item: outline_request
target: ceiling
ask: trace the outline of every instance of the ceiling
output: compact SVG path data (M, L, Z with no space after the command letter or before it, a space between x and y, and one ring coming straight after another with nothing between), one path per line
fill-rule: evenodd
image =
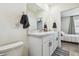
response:
M47 4L49 8L55 8L55 7L59 8L59 9L61 12L72 9L78 7L79 7L79 3L45 3ZM28 5L28 9L33 11L34 12L39 12L43 10L36 5L32 4L26 4Z
M56 6L60 8L62 12L63 11L67 11L66 10L74 8L79 7L79 3L48 3L48 6L51 7L55 7Z

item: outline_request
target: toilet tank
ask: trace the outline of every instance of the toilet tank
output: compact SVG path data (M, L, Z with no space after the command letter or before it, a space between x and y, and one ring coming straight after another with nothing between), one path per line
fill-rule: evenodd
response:
M0 47L0 56L22 56L23 48L23 43L24 42L20 41L18 42L17 42L6 45Z

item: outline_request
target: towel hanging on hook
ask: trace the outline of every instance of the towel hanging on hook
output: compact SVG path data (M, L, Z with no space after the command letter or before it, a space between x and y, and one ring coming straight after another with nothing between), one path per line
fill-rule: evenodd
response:
M28 28L30 25L28 20L28 16L25 14L24 15L24 11L23 14L21 18L20 23L23 24L23 28Z

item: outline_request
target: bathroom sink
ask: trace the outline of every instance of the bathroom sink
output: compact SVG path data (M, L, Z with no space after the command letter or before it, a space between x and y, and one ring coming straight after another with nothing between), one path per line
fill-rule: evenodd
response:
M58 33L53 31L49 31L47 32L29 32L28 35L39 36L52 35L50 34Z

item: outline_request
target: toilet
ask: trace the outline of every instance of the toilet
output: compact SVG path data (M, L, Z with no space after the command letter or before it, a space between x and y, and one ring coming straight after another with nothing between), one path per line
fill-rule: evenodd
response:
M17 41L19 42L16 42L9 44L1 46L0 47L0 56L22 56L23 46L23 42L21 41Z

